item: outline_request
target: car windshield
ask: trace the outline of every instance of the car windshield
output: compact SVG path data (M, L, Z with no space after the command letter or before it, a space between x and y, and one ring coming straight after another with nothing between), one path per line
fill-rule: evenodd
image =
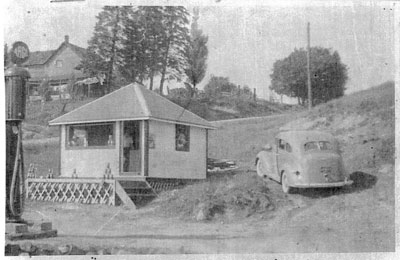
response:
M331 143L327 141L314 141L312 142L307 142L304 146L305 151L316 150L333 150L333 147Z

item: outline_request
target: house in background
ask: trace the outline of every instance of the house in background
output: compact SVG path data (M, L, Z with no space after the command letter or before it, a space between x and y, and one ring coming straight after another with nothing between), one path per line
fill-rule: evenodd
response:
M27 85L27 96L32 100L39 98L39 86L44 81L48 81L51 94L56 98L65 87L69 80L72 78L79 80L86 78L86 75L80 70L75 69L81 62L85 55L86 51L85 49L70 43L68 34L66 35L64 41L56 50L40 51L32 52L28 60L22 65L28 70L31 76Z

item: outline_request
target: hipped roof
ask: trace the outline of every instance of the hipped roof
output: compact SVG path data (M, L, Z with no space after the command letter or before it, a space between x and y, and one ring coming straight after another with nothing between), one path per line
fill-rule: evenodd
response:
M189 125L213 129L211 123L154 92L147 89L143 86L136 84L130 84L98 99L84 105L49 122L50 125L74 124L85 123L108 122L134 120L144 120L149 119Z

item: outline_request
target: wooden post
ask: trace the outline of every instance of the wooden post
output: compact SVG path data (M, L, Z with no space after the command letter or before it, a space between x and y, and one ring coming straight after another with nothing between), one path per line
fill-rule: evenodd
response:
M253 90L253 98L255 102L257 98L256 89L255 87Z
M209 141L208 134L208 129L205 129L206 133L206 177L207 179L208 167L208 148L209 150L208 143L208 139Z
M308 109L311 110L312 106L312 97L311 86L311 82L310 59L310 24L308 21L307 26L307 76L308 94Z
M149 120L145 120L143 121L144 125L144 146L143 144L144 152L144 176L148 176L149 174Z

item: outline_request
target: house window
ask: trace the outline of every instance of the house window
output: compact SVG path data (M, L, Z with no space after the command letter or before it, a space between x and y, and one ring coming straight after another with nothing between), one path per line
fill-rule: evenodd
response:
M110 123L108 124L96 124L78 125L74 125L68 126L67 133L67 147L91 148L99 148L114 147L115 143L114 136L114 125Z
M61 68L63 65L63 61L61 60L56 60L56 66L57 68Z
M190 147L190 128L189 126L176 124L176 134L175 138L176 144L176 151L189 151Z

